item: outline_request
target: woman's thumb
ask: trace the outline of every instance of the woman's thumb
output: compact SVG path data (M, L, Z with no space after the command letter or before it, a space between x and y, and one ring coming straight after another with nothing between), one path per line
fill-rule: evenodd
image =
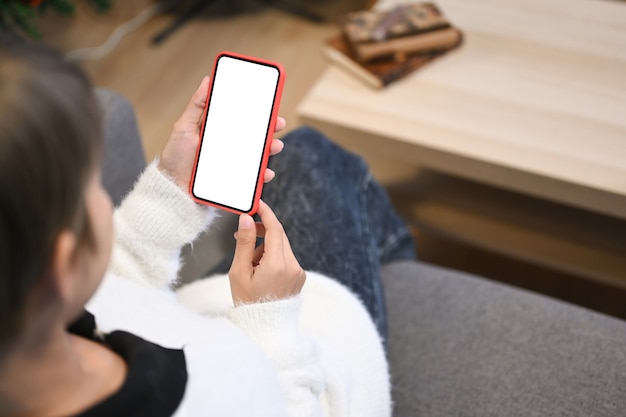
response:
M252 262L256 245L256 230L255 223L252 217L246 214L240 214L237 235L237 240L233 262L233 266L246 267L251 267Z

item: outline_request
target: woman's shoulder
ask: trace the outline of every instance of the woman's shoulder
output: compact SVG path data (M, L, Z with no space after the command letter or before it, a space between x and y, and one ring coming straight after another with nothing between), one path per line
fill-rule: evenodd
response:
M246 335L226 318L200 316L179 303L174 292L159 291L113 275L108 274L94 297L86 306L95 317L98 330L105 333L122 330L165 348L183 350L189 378L182 409L190 410L189 415L202 415L211 411L223 409L234 415L254 415L253 410L235 400L242 392L255 403L259 415L267 415L258 410L280 408L280 387L270 363L263 354L249 339Z

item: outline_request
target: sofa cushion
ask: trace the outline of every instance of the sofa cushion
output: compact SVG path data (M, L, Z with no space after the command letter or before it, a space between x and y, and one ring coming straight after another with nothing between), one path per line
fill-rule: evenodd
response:
M395 416L586 416L623 416L626 408L626 322L542 296L465 274L415 262L399 262L385 266L383 270L389 321L389 357L391 364Z

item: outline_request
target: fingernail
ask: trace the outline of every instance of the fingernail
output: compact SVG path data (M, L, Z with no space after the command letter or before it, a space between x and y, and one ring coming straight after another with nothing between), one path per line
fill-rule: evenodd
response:
M239 224L238 228L241 229L248 229L252 228L253 222L253 218L247 215L243 214L239 216Z

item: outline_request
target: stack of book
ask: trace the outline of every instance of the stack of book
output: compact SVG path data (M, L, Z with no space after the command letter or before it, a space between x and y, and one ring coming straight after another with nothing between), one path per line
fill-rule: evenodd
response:
M323 50L327 58L349 71L371 86L381 88L403 77L460 45L463 39L462 32L450 24L434 3L407 3L383 12L371 10L354 12L347 15L343 21L341 33L326 42Z

